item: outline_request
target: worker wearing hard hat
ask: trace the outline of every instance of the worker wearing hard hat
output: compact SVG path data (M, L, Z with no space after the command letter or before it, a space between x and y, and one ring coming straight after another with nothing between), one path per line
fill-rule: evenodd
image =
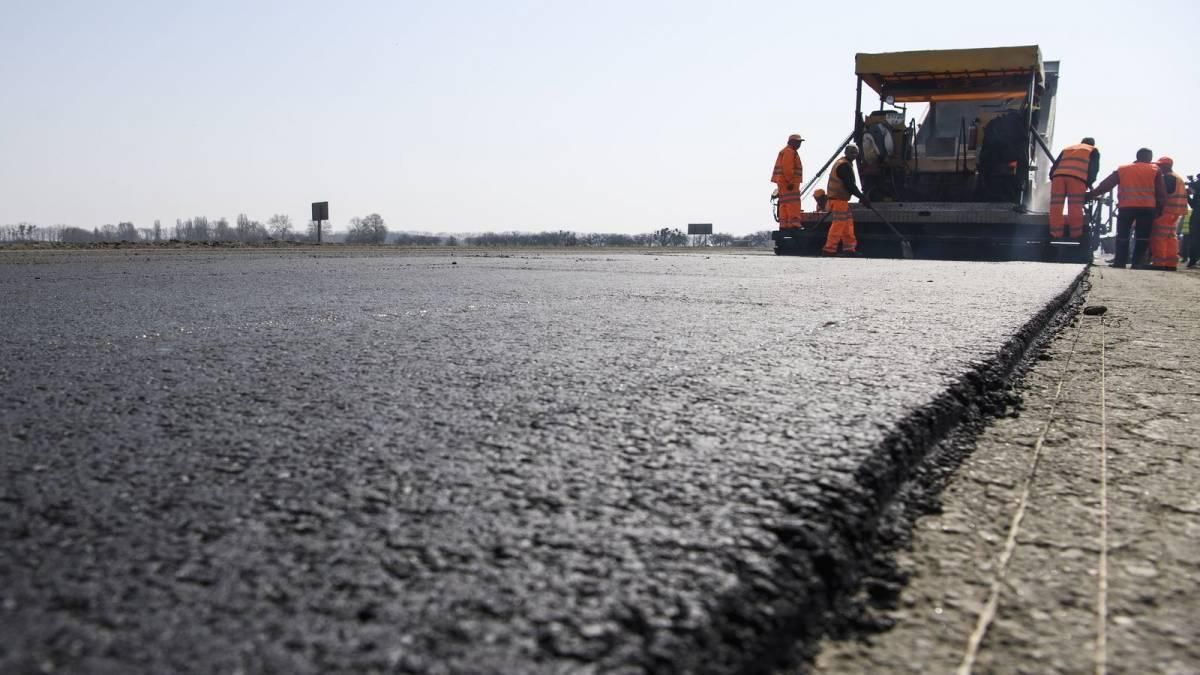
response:
M842 158L838 159L831 170L826 189L826 193L831 214L831 225L822 251L827 255L837 255L839 243L842 255L851 255L856 253L857 245L854 229L854 223L849 204L850 196L857 196L862 204L869 206L869 200L857 187L852 165L859 155L858 147L852 144L846 147Z
M776 184L778 195L778 218L781 229L800 228L802 209L800 189L803 178L803 169L798 150L804 139L798 134L793 134L788 137L787 145L779 151L774 166L771 181Z
M1166 204L1161 213L1153 221L1150 238L1150 265L1155 268L1174 271L1177 267L1179 251L1178 245L1177 228L1179 221L1187 212L1188 208L1186 183L1183 178L1173 171L1173 159L1164 156L1158 159L1156 163L1161 173L1167 198Z
M818 188L813 193L813 197L816 203L816 212L825 212L828 208L828 199L825 190Z
M1116 254L1110 266L1122 269L1130 261L1135 268L1143 266L1149 246L1149 238L1153 222L1164 210L1167 200L1164 180L1158 168L1153 162L1153 154L1150 149L1142 148L1137 153L1135 162L1121 166L1097 186L1085 194L1085 199L1092 199L1119 186L1118 203L1117 235L1115 244ZM1132 230L1135 239L1132 260L1129 255L1129 238Z
M1083 200L1085 192L1093 185L1098 174L1100 154L1092 137L1084 137L1080 143L1065 147L1054 161L1050 171L1051 187L1049 222L1049 231L1052 239L1061 239L1066 236L1079 241L1083 235ZM1065 229L1063 214L1064 204L1067 210Z

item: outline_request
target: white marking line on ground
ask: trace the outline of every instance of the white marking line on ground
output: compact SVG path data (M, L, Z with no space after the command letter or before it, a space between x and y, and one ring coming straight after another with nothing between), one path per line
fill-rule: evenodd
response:
M983 640L995 616L1002 586L1006 577L1009 563L1016 547L1018 534L1025 514L1033 481L1035 477L1045 439L1052 424L1075 353L1081 330L1077 325L1066 361L1059 375L1055 394L1043 426L1036 441L1017 507L1013 514L1005 544L996 564L996 572L990 585L988 600L978 616L974 630L969 637L963 657L957 670L957 675L971 675Z
M1102 316L1099 321L1100 327L1100 400L1101 425L1100 454L1100 555L1098 570L1097 609L1096 623L1097 635L1095 650L1095 675L1105 675L1107 670L1107 593L1108 587L1107 568L1108 564L1107 555L1107 446L1106 423L1106 352L1105 323Z

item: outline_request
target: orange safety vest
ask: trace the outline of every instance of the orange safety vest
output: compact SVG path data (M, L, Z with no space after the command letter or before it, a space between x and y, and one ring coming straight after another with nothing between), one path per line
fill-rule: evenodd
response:
M1156 165L1148 162L1136 162L1120 166L1118 170L1119 180L1118 207L1123 208L1153 208L1157 207L1156 198L1155 181L1158 174L1158 169Z
M851 195L847 187L842 180L837 176L841 166L850 164L849 160L844 157L836 161L830 172L826 190L826 195L829 200L835 200L848 201Z
M803 167L797 151L786 145L778 154L774 166L771 181L778 184L794 184L798 186L803 180Z
M1066 147L1061 152L1059 161L1050 178L1065 176L1076 178L1086 184L1088 176L1091 156L1095 148L1090 145L1080 143Z
M1167 201L1164 211L1164 215L1168 214L1177 217L1187 214L1188 209L1187 196L1187 189L1184 179L1172 171L1170 175L1174 177L1176 183L1174 191L1168 194Z

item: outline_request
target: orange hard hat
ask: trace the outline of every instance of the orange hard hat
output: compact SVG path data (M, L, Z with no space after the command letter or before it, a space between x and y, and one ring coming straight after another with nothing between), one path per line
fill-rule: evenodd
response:
M1156 164L1166 166L1173 167L1173 158L1166 156L1164 156L1159 158L1156 162Z
M822 189L818 188L813 193L813 197L817 199L821 198L826 196L826 192Z

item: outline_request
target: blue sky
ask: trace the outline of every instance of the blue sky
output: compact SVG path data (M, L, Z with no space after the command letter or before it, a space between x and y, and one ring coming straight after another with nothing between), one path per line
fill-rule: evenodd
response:
M1189 116L1199 108L1200 55L1194 43L1200 12L1194 2L1009 2L1004 16L998 3L602 2L415 2L363 0L343 2L87 2L0 0L0 86L5 93L0 136L0 223L97 225L131 219L139 227L199 215L264 219L280 211L303 223L311 201L328 199L335 228L354 217L378 211L393 230L456 232L517 229L634 232L712 221L718 231L744 233L771 227L768 177L775 154L793 130L806 135L801 157L814 172L851 128L855 52L1039 44L1045 57L1063 62L1055 149L1084 135L1096 136L1108 172L1144 145L1175 158L1179 173L1200 172L1200 147Z

